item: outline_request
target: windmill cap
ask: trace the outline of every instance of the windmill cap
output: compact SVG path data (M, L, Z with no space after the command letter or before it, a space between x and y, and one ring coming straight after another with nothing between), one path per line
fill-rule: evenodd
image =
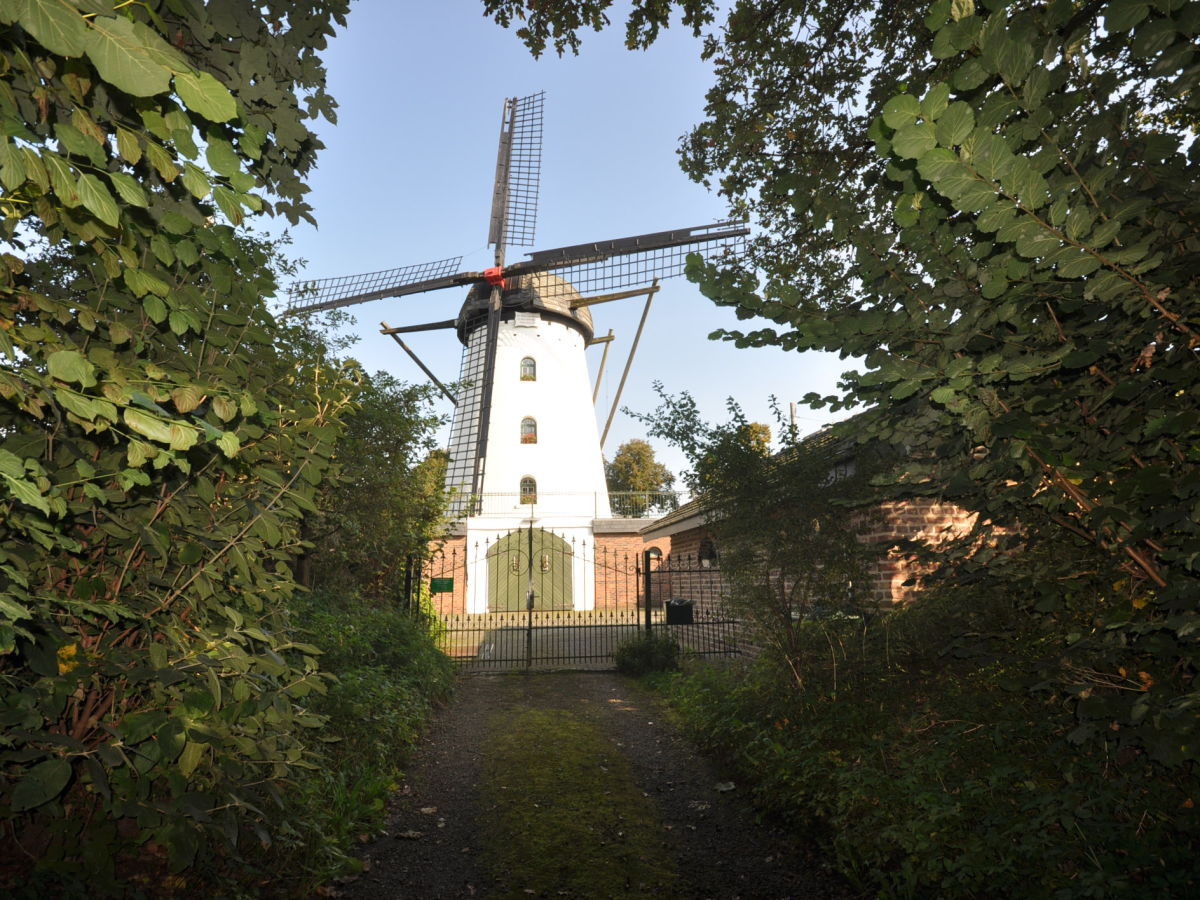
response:
M568 282L554 274L542 271L509 277L503 293L503 316L516 311L534 312L576 328L583 336L586 343L594 337L594 327L590 310L586 307L572 308L572 302L581 299L579 292ZM465 345L471 332L486 324L491 287L485 283L477 283L471 288L456 320L456 328L460 341Z

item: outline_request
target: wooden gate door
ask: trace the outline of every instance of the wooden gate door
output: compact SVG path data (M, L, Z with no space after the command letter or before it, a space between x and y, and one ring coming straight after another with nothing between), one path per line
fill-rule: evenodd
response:
M489 612L506 612L524 610L530 582L530 564L532 560L532 585L535 593L534 606L535 610L569 610L573 608L573 578L574 558L570 547L563 538L539 528L514 530L496 542L487 552Z

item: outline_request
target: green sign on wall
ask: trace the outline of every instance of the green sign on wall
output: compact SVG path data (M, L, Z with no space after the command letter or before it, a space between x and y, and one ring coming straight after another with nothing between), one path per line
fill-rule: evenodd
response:
M454 589L454 579L451 577L436 577L431 579L431 593L435 594L442 593L452 593Z

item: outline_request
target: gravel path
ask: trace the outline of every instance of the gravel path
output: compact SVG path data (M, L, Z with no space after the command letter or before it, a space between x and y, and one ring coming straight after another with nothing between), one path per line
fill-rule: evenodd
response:
M504 711L530 707L565 710L595 723L629 759L639 786L655 803L663 829L662 852L675 854L683 898L848 898L855 896L807 848L768 825L758 823L739 786L725 780L701 757L665 718L656 700L630 681L610 672L464 677L452 704L440 712L420 747L390 820L387 834L363 848L371 868L343 890L342 895L358 899L490 897L492 885L480 857L478 821L488 814L479 796L483 746L489 723L504 723Z

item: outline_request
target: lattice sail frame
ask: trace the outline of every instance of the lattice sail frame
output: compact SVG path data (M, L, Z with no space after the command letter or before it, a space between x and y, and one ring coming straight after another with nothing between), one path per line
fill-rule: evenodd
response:
M425 283L430 283L430 289L446 286L443 282L461 272L462 256L368 273L297 282L288 288L288 313L310 312L338 308L390 296L399 288L413 288Z
M563 281L547 287L553 295L574 292L585 298L637 287L648 287L655 281L684 275L688 256L696 252L706 262L732 261L744 255L746 237L745 233L732 233L717 237L697 236L695 241L686 244L638 252L628 252L567 266L545 267Z
M512 100L506 107L502 130L502 147L507 140L507 171L498 171L496 191L503 195L494 197L489 243L504 246L530 246L534 244L540 186L541 155L543 131L544 91L526 97Z

